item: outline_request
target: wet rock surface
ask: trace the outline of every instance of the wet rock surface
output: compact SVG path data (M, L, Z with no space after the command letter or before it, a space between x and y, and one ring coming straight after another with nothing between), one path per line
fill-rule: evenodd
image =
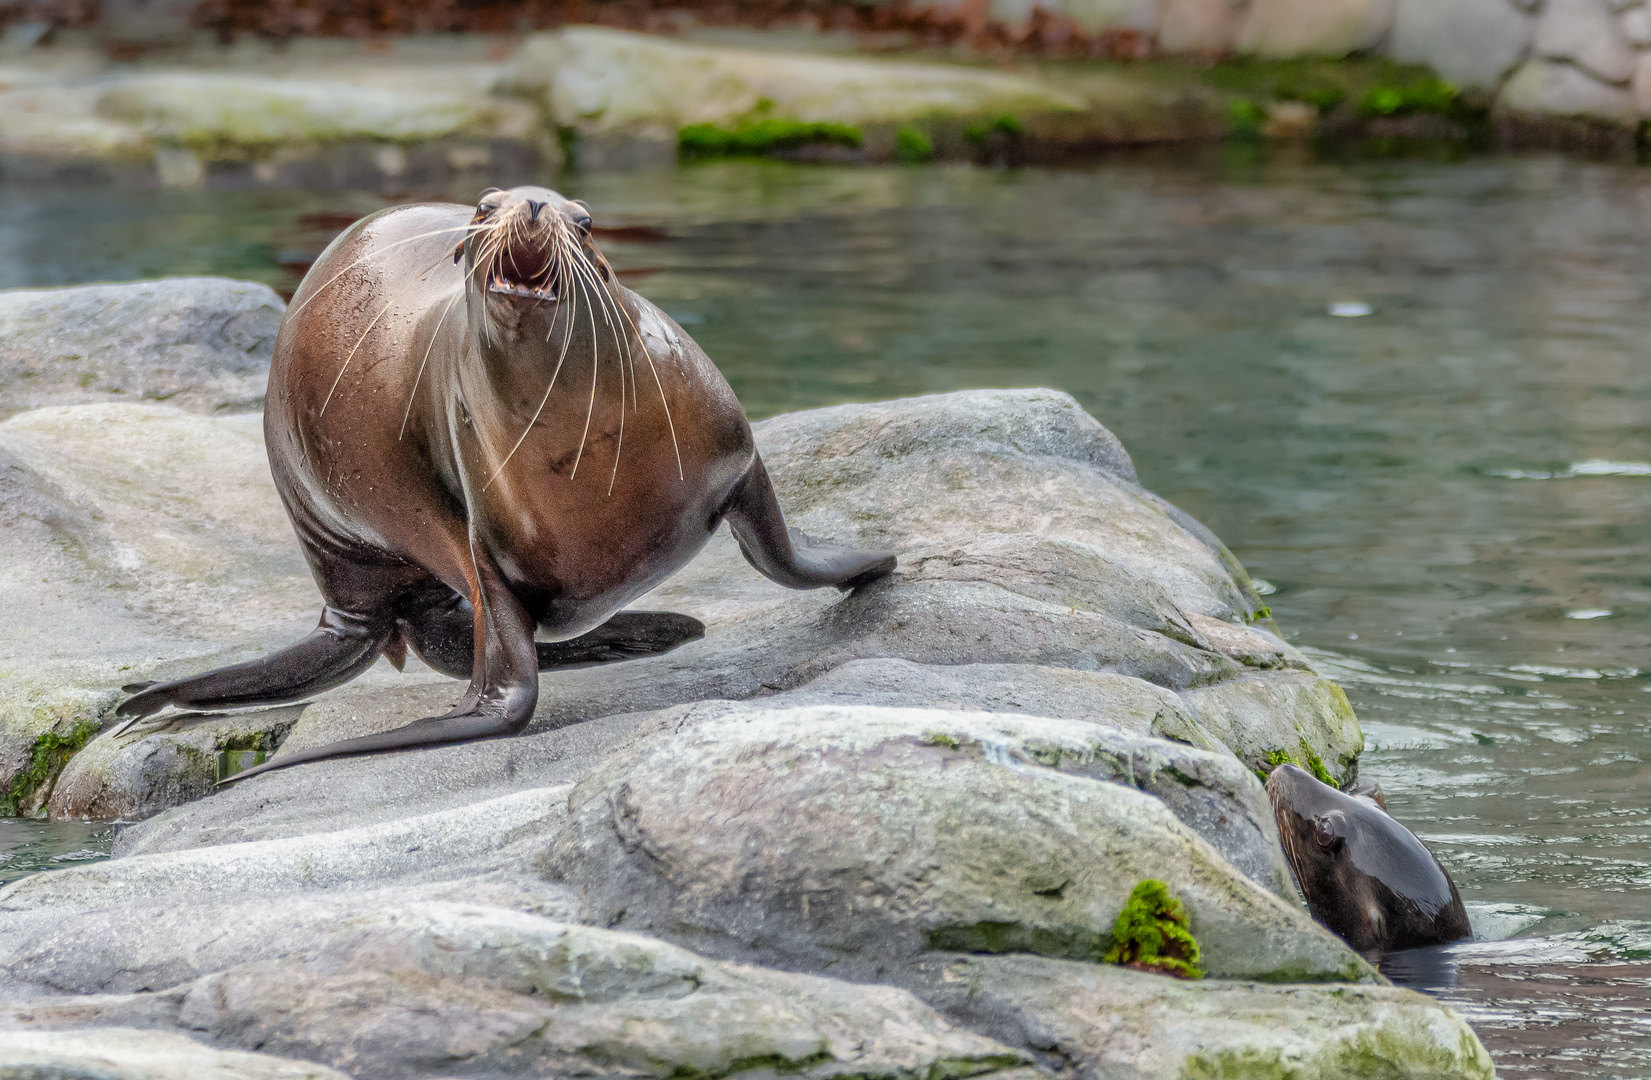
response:
M43 1037L142 1029L274 1070L290 1059L355 1076L638 1075L985 1076L1179 1076L1223 1062L1305 1063L1303 1075L1484 1076L1477 1043L1453 1013L1391 987L1306 915L1290 881L1256 772L1282 753L1351 774L1362 738L1343 696L1272 630L1241 567L1208 531L1139 487L1124 448L1065 394L1031 390L970 392L780 416L755 428L790 520L812 534L899 550L896 577L852 594L786 592L756 575L725 536L637 607L683 611L706 621L707 636L663 657L546 675L534 726L521 738L303 766L213 791L205 767L218 751L260 742L281 754L447 710L463 686L428 673L379 672L303 706L214 717L178 714L125 734L92 737L35 803L64 816L154 815L121 831L113 860L21 879L0 893L0 1029ZM117 612L123 638L15 637L18 659L52 678L53 700L99 702L74 714L96 731L121 682L255 654L302 632L318 606L266 475L254 417L199 417L165 405L41 409L0 424L31 514L0 533L43 586L16 585L42 611ZM1125 898L1143 878L1162 879L1186 906L1211 979L1194 985L1101 964ZM1312 1043L1286 1034L1305 1025L1333 1033Z

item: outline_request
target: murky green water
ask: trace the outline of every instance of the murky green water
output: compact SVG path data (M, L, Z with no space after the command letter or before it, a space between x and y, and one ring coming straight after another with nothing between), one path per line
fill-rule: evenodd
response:
M1052 385L1069 391L1124 439L1146 484L1205 520L1268 583L1279 621L1345 683L1370 736L1362 770L1452 869L1482 928L1541 939L1470 947L1436 959L1510 1075L1651 1074L1647 957L1651 955L1651 764L1651 473L1651 170L1550 158L1333 164L1212 149L1189 156L1135 156L1075 171L847 170L744 164L560 181L607 220L664 224L673 240L607 245L633 285L676 314L722 366L752 414L974 386ZM317 212L362 212L383 204L378 195L12 191L0 203L0 287L199 272L255 277L290 289L293 265L320 250L333 229ZM1592 978L1636 987L1622 1008L1580 991L1557 1002ZM1365 318L1328 315L1337 300L1369 303ZM1510 990L1520 978L1541 990L1527 1001Z

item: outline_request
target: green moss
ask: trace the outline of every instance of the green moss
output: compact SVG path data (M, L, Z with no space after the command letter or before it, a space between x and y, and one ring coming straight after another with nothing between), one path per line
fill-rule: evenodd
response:
M774 151L813 144L830 144L858 147L862 141L861 130L855 126L827 123L809 123L765 117L745 120L727 126L709 123L689 125L679 129L678 140L679 155L686 160L723 157L764 156Z
M1302 766L1321 782L1333 787L1337 786L1335 780L1325 767L1321 759L1304 741L1300 747L1303 760Z
M1011 137L1023 134L1025 126L1011 114L1002 114L989 121L972 124L965 129L965 136L970 142L981 143L994 133L999 133Z
M28 767L13 779L9 789L0 799L0 816L19 816L36 801L36 796L43 790L49 790L66 764L100 729L95 721L86 720L75 724L66 736L51 731L38 737L32 748Z
M896 131L896 159L903 164L922 164L932 159L934 152L933 140L923 131L911 126L903 126Z
M1103 957L1104 962L1190 979L1201 979L1204 973L1196 966L1200 955L1199 945L1188 928L1188 918L1182 903L1172 896L1164 883L1153 878L1138 883L1116 921L1113 932L1114 945Z
M1229 137L1241 140L1255 140L1261 137L1268 113L1264 107L1247 98L1239 98L1232 103L1229 109Z
M1449 116L1457 112L1459 93L1457 88L1431 75L1423 75L1398 84L1384 84L1372 87L1361 98L1358 110L1360 115L1368 117L1384 117L1428 113Z
M933 745L942 746L955 750L960 749L961 743L957 737L947 733L935 730L931 730L923 734L921 741L926 745Z
M1299 755L1282 749L1276 749L1269 751L1263 760L1267 768L1255 770L1264 782L1272 769L1283 764L1293 764L1307 771L1319 781L1332 787L1340 787L1334 777L1329 773L1320 756L1303 740L1299 745Z

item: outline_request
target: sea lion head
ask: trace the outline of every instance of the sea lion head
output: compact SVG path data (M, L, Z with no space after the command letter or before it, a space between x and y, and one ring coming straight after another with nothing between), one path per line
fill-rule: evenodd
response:
M1284 849L1313 916L1359 951L1383 951L1446 943L1471 935L1463 903L1449 874L1420 840L1370 800L1346 795L1291 764L1275 768L1266 784Z
M466 237L454 251L454 261L464 264L470 304L491 336L516 337L537 328L541 339L554 337L559 310L565 305L589 304L598 312L617 304L611 267L591 240L592 218L587 205L544 187L524 186L508 190L488 189L479 200ZM560 321L564 327L572 325L571 313Z

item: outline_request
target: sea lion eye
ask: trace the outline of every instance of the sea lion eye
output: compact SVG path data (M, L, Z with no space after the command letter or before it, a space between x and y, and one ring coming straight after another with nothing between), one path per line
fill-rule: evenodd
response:
M1322 817L1316 820L1314 836L1316 841L1320 847L1329 850L1335 846L1339 838L1332 822L1328 818Z
M571 222L582 232L588 235L591 230L593 222L588 206L581 201L575 200L568 203L568 215Z

